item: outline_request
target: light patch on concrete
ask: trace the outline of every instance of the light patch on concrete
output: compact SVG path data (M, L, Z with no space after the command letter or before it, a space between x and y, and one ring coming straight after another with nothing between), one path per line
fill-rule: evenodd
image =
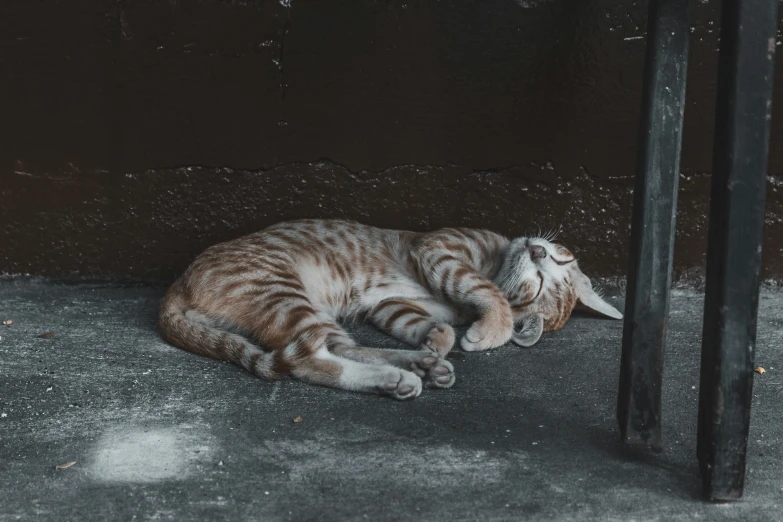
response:
M111 482L147 483L168 480L178 480L188 477L196 470L199 463L208 458L211 452L210 445L206 444L202 433L195 433L191 427L149 428L127 427L106 433L97 441L89 463L89 475L96 480Z
M348 483L357 490L372 490L376 485L372 477L377 477L380 469L385 470L380 474L384 478L393 478L399 487L419 489L428 485L439 488L459 487L468 484L499 484L503 482L509 469L527 470L528 454L522 451L499 454L482 450L459 449L447 444L423 447L414 441L396 440L380 446L358 440L352 443L341 438L303 441L267 441L260 452L272 462L286 467L288 480L306 483L316 476L326 474L341 483Z

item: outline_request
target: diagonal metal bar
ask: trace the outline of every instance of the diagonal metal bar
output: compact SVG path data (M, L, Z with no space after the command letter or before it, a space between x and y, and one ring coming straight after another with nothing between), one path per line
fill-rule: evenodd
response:
M617 413L622 439L625 443L648 445L658 451L661 447L661 389L664 347L668 323L670 285L676 214L676 208L689 44L689 0L650 0L648 30L636 176L634 194L630 253Z
M740 498L743 492L752 394L755 342L764 218L764 208L774 69L778 0L723 0L721 32L707 263L707 275L699 404L698 453L705 495L714 500L731 500Z

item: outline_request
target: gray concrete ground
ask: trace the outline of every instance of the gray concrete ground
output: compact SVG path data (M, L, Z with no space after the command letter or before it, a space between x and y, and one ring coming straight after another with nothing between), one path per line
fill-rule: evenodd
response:
M673 298L664 390L664 454L622 448L614 417L622 323L581 316L573 319L562 331L547 335L532 350L509 346L488 353L453 353L458 383L449 391L426 391L414 402L399 403L385 398L341 392L292 382L266 383L233 366L198 357L165 345L155 333L156 310L163 288L117 283L68 284L37 280L0 281L0 319L14 322L0 331L0 520L481 520L783 521L783 457L780 407L783 390L783 290L765 290L761 302L757 363L768 371L756 379L745 499L735 504L715 505L701 501L695 452L698 373L702 300L698 293L677 290ZM376 346L397 346L394 341L368 329L357 334ZM58 471L54 466L72 461L76 464Z

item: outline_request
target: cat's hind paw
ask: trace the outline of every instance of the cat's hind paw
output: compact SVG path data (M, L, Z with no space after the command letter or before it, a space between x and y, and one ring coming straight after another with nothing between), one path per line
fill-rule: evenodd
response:
M399 373L391 374L386 383L380 386L380 391L398 400L408 400L416 398L421 394L422 388L422 379L413 373L405 370L398 370Z
M448 361L433 354L425 357L419 362L411 364L411 370L418 376L422 378L426 387L431 388L450 388L455 383L455 375L453 365Z
M424 382L427 388L440 388L444 389L452 387L454 384L456 379L453 366L450 362L444 359L440 359L433 367L429 369L427 377Z

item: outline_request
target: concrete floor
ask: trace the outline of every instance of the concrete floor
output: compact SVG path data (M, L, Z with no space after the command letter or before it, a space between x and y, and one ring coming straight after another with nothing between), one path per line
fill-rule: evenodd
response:
M292 382L266 383L233 366L198 357L165 345L155 333L156 310L163 288L119 283L81 284L19 279L0 282L0 319L14 322L0 331L0 520L434 520L500 520L783 521L783 290L765 289L761 301L757 363L768 371L756 379L745 498L740 503L717 505L702 502L695 454L697 397L702 299L696 292L676 291L673 298L664 390L664 453L624 449L619 442L614 414L622 323L577 316L561 331L547 335L532 350L509 346L487 353L453 353L458 383L449 391L426 391L412 403L337 391ZM357 335L378 346L397 346L395 342L368 329ZM72 461L77 464L58 471L54 466Z

